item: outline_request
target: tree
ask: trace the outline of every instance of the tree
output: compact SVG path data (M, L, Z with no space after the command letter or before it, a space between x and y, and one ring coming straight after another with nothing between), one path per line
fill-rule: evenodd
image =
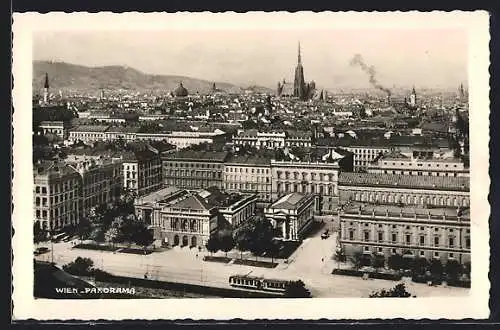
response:
M251 240L250 233L247 231L238 231L236 238L236 245L237 247L240 251L240 258L242 259L243 252L248 251L251 245Z
M47 231L41 227L40 221L36 221L34 224L33 229L33 235L34 244L38 244L39 243L47 240Z
M217 252L219 250L220 242L217 236L211 235L206 244L206 247L208 251L212 254Z
M286 287L284 295L288 298L308 298L312 297L310 292L305 286L304 282L302 280L299 280L295 281L290 281Z
M454 259L450 259L452 260L448 260L445 266L445 271L447 275L452 279L450 280L454 280L458 279L462 271L462 267L458 261Z
M384 255L378 254L376 254L373 261L373 266L378 269L380 268L384 268L385 264L385 259Z
M402 268L403 264L402 256L398 254L393 254L395 255L391 255L388 259L388 267L394 270L399 270Z
M232 236L233 235L225 235L220 238L220 244L221 250L225 252L225 255L227 259L227 253L233 249L235 245L235 242Z
M430 267L430 271L433 276L437 277L441 277L443 272L443 266L440 260L438 259L433 259L431 262Z
M353 264L355 268L355 269L359 269L362 265L362 258L363 254L361 252L357 251L350 257L350 260Z
M149 246L154 242L154 238L153 233L144 226L140 227L139 227L133 238L136 244L140 245L141 246L145 249Z
M105 241L109 243L115 243L119 233L118 234L118 229L115 227L111 227L105 232L104 237Z
M92 226L90 220L86 217L84 217L79 220L76 230L78 237L82 240L87 239L90 235L92 230Z
M91 275L94 269L93 268L94 262L89 258L76 257L75 261L69 263L65 265L63 265L63 270L73 275L82 276Z
M412 266L412 271L413 275L421 275L425 274L429 267L429 263L426 258L423 258L419 257L415 259Z
M368 296L371 298L383 298L390 297L407 298L413 296L406 289L405 284L403 283L399 283L393 288L389 290L382 289L382 290L375 292L372 293Z
M89 236L90 239L97 242L104 242L105 238L105 233L103 229L99 226L95 226L92 230Z

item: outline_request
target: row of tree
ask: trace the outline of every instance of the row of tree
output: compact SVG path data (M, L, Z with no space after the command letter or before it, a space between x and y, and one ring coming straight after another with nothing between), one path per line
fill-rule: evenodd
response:
M232 233L229 231L224 231L210 237L207 242L206 247L209 252L214 253L220 250L225 252L227 258L227 253L236 247L240 252L240 257L243 258L243 252L250 251L256 258L256 260L265 253L273 258L277 255L277 246L273 239L275 235L275 232L269 220L260 215L256 215L240 226Z
M387 260L387 267L394 270L411 270L412 274L417 275L423 275L429 272L433 275L440 276L444 273L454 279L458 278L461 274L470 275L470 263L466 263L462 265L455 259L448 260L445 265L438 259L434 259L430 261L425 258L418 257L416 258L405 257L399 254L393 254ZM358 269L364 266L371 266L377 269L385 268L386 264L385 256L379 254L373 255L367 255L357 251L350 259L356 269ZM337 259L342 258L342 253L340 250L337 255Z

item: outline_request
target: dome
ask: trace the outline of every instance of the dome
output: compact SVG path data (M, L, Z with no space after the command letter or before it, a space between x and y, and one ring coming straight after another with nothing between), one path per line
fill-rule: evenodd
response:
M188 96L188 90L184 87L182 83L180 83L178 87L174 90L174 95L177 97L184 97Z

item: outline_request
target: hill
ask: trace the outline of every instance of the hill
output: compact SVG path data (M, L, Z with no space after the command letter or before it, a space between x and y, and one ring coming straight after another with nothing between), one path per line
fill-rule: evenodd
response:
M32 82L33 90L35 94L39 93L43 87L45 73L49 74L49 79L51 90L55 93L60 90L64 93L80 93L84 94L97 95L100 89L107 90L121 90L133 92L160 94L165 94L173 90L178 86L180 82L187 88L190 93L196 93L205 94L211 91L214 82L184 76L164 75L156 75L146 74L130 67L117 66L90 67L60 62L38 61L33 61L33 78ZM229 93L239 93L245 90L241 87L233 84L220 82L215 82L217 89ZM272 92L272 90L258 86L252 86L254 90Z

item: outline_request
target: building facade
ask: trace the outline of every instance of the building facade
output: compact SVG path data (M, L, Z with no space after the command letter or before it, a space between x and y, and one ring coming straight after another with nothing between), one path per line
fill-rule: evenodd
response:
M76 170L81 175L81 200L80 204L81 208L80 212L81 216L89 216L95 207L101 204L113 202L119 198L122 191L123 178L122 171L122 161L117 159L105 158L99 158L76 156L66 158L66 163Z
M439 259L442 263L453 258L461 263L470 262L470 215L468 209L456 208L433 208L429 209L414 207L397 207L386 205L371 205L351 204L350 207L340 213L340 245L347 257L359 253L372 255L381 254L387 259L392 255L398 254L410 258L419 257L429 259Z
M164 154L162 158L164 177L163 181L165 185L174 186L180 188L193 189L206 188L215 186L221 189L224 187L224 162L228 156L228 152L206 152L184 151L178 151L180 152Z
M49 133L57 136L62 139L66 139L68 134L67 128L64 122L62 121L42 121L39 126L43 135L45 135Z
M264 216L269 219L274 228L279 230L280 236L276 237L279 239L286 240L301 240L310 227L314 220L316 196L311 194L290 193L280 198L268 207L264 209Z
M287 194L294 192L305 194L318 194L318 200L316 207L316 211L325 214L332 214L336 213L338 205L338 185L339 167L338 163L322 162L307 162L279 161L271 160L272 182L272 189L273 201Z
M340 173L338 190L339 188L340 203L344 205L350 202L361 202L375 204L406 205L428 206L439 207L470 207L469 177L419 176L415 176L396 174L352 173Z
M162 161L159 153L149 149L137 151L124 155L122 165L123 171L123 188L134 193L137 196L141 196L160 189L163 187Z
M39 221L41 228L52 232L60 230L68 226L75 225L79 222L80 216L80 206L81 200L80 196L81 184L81 178L78 172L70 166L63 163L55 162L47 162L34 165L34 217L35 221Z
M439 158L423 159L404 157L381 157L381 158L367 167L367 173L399 174L421 176L441 176L464 177L469 177L469 169L465 168L464 163L458 159L454 158L438 159Z
M233 156L224 165L224 190L228 192L233 192L256 193L259 202L269 203L272 199L272 174L270 161L266 157Z

